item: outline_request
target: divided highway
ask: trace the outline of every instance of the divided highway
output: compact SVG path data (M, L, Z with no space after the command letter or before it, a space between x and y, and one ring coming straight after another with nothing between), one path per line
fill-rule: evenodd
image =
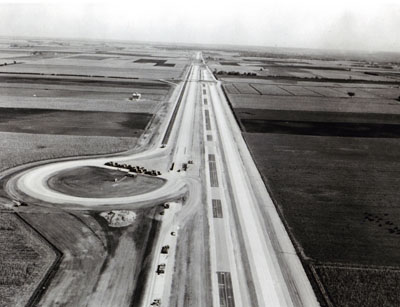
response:
M221 86L215 79L211 72L206 67L203 74L207 90L203 90L207 101L211 106L207 110L214 115L216 126L214 130L215 146L218 153L222 170L219 177L224 177L227 187L222 189L225 193L225 198L230 200L228 205L222 206L229 220L228 225L225 229L225 239L229 242L229 230L233 228L232 234L236 234L237 240L232 242L234 246L233 250L241 250L237 254L234 262L238 263L242 260L249 263L242 264L247 280L251 279L254 289L245 289L246 279L239 281L242 286L234 293L237 306L315 306L319 305L309 282L287 234L281 222L270 197L252 160L235 119L222 91ZM268 206L269 219L267 222L261 212ZM222 253L221 262L226 261L226 257ZM227 273L234 276L239 274L233 271ZM225 284L225 289L233 286ZM289 259L281 259L290 255ZM220 226L218 232L223 231ZM240 301L239 294L241 294L242 301ZM267 225L272 228L267 230ZM222 235L216 234L217 238ZM219 282L222 277L218 276ZM229 267L234 270L233 265Z
M174 229L179 240L179 230L200 207L207 211L209 243L204 252L209 254L213 305L217 307L264 306L319 306L305 273L245 143L235 119L222 91L220 83L216 80L198 53L183 83L175 94L175 104L168 116L169 121L164 123L161 128L163 132L151 148L139 153L120 155L112 159L116 162L133 161L147 165L157 165L167 182L164 186L153 192L129 197L123 196L112 198L84 198L67 195L51 190L47 183L48 179L56 173L69 168L85 166L103 166L111 158L99 158L52 163L26 170L10 180L7 184L9 193L17 196L19 191L36 199L55 204L72 204L87 207L115 206L122 205L126 208L135 208L135 204L156 203L182 197L184 193L188 197L183 205L175 203L176 207L167 214L163 228L168 235ZM162 260L167 262L166 275L158 279L153 270L146 286L144 306L148 306L157 296L164 302L168 302L171 291L186 291L171 288L176 267L184 264L176 262L174 257L164 258L158 254L153 262L153 268ZM160 236L156 245L157 249L167 243L174 249L179 242L164 234ZM206 191L206 197L202 198L202 191ZM204 306L199 298L198 306ZM210 291L203 288L200 292ZM208 268L198 268L204 271Z

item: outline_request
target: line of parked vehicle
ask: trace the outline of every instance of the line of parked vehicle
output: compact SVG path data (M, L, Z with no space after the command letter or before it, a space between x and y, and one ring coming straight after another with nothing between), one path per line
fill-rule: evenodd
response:
M122 164L115 162L109 161L111 162L106 162L105 165L108 166L125 169L132 173L149 175L152 176L160 176L162 175L160 171L152 170L147 170L146 168L139 166L134 166L127 164ZM128 175L129 177L129 172Z

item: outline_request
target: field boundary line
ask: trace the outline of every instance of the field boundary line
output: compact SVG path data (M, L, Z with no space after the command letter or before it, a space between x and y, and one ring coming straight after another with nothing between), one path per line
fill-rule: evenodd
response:
M318 274L315 269L315 267L311 264L309 265L310 271L311 271L314 278L325 301L328 306L329 307L335 307L335 306L332 302L327 291L324 286Z
M400 274L400 268L391 266L383 266L369 265L365 265L359 264L361 265L354 264L338 263L334 263L328 262L326 263L313 263L312 265L317 268L333 268L338 269L359 270L380 271L384 271L399 272Z
M242 93L239 89L235 84L236 83L230 83L232 87L233 86L239 94L243 94Z
M39 283L26 304L25 307L31 307L37 306L41 298L47 289L49 284L57 272L60 265L64 256L63 252L59 249L48 239L36 228L24 218L23 218L21 214L17 212L14 213L20 221L21 221L35 232L41 240L45 242L55 253L56 257L52 264L47 271L42 279Z
M263 93L255 87L252 83L248 83L250 87L254 89L255 91L259 93L259 95L263 96Z
M398 81L371 80L353 79L349 80L349 79L322 78L303 78L291 76L238 76L241 77L245 77L246 79L263 80L280 80L299 81L301 82L334 83L352 84L356 83L373 84L394 85L398 85ZM218 76L214 75L217 80L220 80L219 77L228 79L231 78L237 78L237 75L231 75L226 74Z
M276 85L277 87L284 91L288 93L292 96L297 96L295 94L284 88L283 89L283 85Z

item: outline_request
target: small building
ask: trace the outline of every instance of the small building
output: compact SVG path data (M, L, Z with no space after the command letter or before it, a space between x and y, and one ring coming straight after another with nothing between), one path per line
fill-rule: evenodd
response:
M137 92L133 92L130 98L130 100L140 100L141 96L141 94Z

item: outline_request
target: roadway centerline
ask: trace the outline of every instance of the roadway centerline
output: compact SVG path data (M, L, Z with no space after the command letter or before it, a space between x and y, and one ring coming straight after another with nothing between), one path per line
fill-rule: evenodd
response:
M206 140L213 139L217 139L213 137L216 131L211 128L216 126L212 124L211 116L204 119L205 132L204 136L206 167L207 196L209 212L210 236L211 238L210 242L215 244L210 246L210 251L215 262L212 266L212 272L214 300L215 305L215 292L219 294L218 304L222 307L229 306L239 306L246 306L242 302L238 276L236 269L237 265L235 260L232 239L229 226L229 211L224 209L227 203L223 192L225 188L220 182L218 174L222 174L221 163L215 142ZM218 272L227 272L229 276L233 276L233 283L229 286L234 290L229 301L234 305L222 305L221 303L228 302L221 297L221 292L218 283ZM221 213L224 212L223 217L216 219L214 217L213 204L218 203L219 208ZM208 105L203 104L204 113L209 115L211 110ZM206 99L207 91L203 89L203 99Z

